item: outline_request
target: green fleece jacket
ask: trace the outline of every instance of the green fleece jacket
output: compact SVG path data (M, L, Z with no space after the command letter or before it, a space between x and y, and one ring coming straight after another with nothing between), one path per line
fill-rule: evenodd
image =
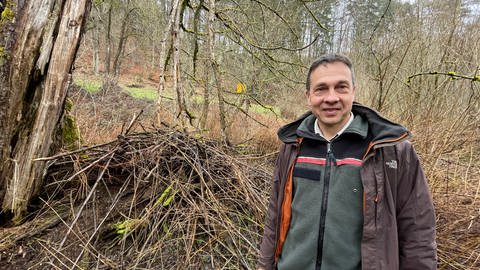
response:
M361 269L366 270L388 269L417 270L436 269L437 261L435 234L435 214L427 183L417 155L408 139L411 134L403 127L389 121L367 107L354 103L352 112L366 120L368 127L368 134L370 143L361 160L360 175L363 191L362 218L360 251ZM281 128L277 134L282 142L274 171L271 192L259 257L258 266L268 270L272 270L281 265L280 261L288 258L287 252L294 250L296 246L289 246L291 231L300 223L292 219L296 214L294 208L301 209L301 204L295 201L299 197L292 176L304 143L308 141L305 137L301 147L299 140L301 133L297 133L301 124L312 113L307 113L297 120ZM297 180L308 172L296 170ZM298 257L316 253L309 250L307 253L298 253ZM333 152L340 153L338 148L333 142ZM318 238L317 227L310 232ZM328 217L325 220L325 228L330 227ZM336 155L337 165L342 157ZM321 222L313 219L311 224ZM308 240L313 247L316 242ZM330 237L327 228L325 237ZM354 211L354 206L346 211ZM293 182L294 188L290 188ZM327 205L327 217L329 210ZM334 197L331 192L330 197Z
M368 137L368 123L358 114L353 121L342 134L328 141L314 133L315 115L310 115L303 120L297 130L297 135L303 138L293 172L293 200L291 206L292 215L288 234L277 266L279 270L298 269L361 269L360 247L362 232L362 199L363 189L360 176L360 170L362 157L368 147L371 138Z

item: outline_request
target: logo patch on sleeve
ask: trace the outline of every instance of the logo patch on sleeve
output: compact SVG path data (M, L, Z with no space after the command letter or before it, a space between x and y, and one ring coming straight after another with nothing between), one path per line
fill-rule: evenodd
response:
M389 168L393 169L397 169L397 160L389 160L391 161L386 161L385 163Z

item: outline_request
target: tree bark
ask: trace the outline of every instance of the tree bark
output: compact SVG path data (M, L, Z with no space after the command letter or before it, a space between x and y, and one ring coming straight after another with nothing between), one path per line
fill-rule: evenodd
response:
M215 0L209 0L208 28L208 49L210 61L211 66L216 87L217 99L218 103L220 123L221 133L221 138L224 143L229 144L229 140L227 135L226 126L226 118L224 105L223 94L222 96L221 78L218 69L218 65L215 59L214 48L214 32L215 10Z
M183 112L186 112L186 106L184 90L181 83L180 54L180 31L180 15L183 11L183 8L177 10L173 27L172 28L172 35L173 57L173 71L172 69L173 88L176 94L176 100L177 104L175 114L174 121L180 120L180 126L184 129L184 118L180 117ZM183 7L182 0L179 5Z
M0 196L3 212L13 212L15 221L19 222L24 214L31 199L37 195L43 183L43 179L46 168L44 161L35 161L35 159L49 155L56 127L62 114L70 77L70 71L77 51L86 14L91 2L87 0L45 0L43 1L28 1L23 8L17 8L15 31L16 35L15 42L7 61L8 70L3 70L0 91L8 94L8 99L2 105L5 109L6 113L2 120L0 131L3 135L1 145L0 182L2 189Z
M193 67L193 74L194 78L196 76L197 64L199 48L199 43L198 45L199 38L199 34L200 14L204 4L204 0L200 0L196 9L195 10L193 22L193 31L195 35L193 39L193 48L194 46L193 53L192 61Z
M162 96L165 89L165 74L167 58L168 54L167 53L167 47L168 39L171 35L173 25L175 21L175 16L176 16L180 1L178 0L174 0L172 3L172 8L167 25L164 31L164 35L161 41L160 48L159 63L160 61L159 80L159 84L157 89L158 95L157 104L157 111L156 115L157 121L158 126L161 122L161 110Z
M116 83L114 80L113 76L111 74L111 67L112 45L111 28L112 24L112 9L113 11L112 3L108 3L108 12L106 29L105 33L106 45L106 49L104 63L104 76L102 84L102 90L103 94L105 94L111 90Z
M99 65L100 53L99 51L100 45L99 30L95 25L92 31L92 40L93 60L93 69L95 76L98 76L99 72Z
M124 9L124 17L121 24L119 40L118 39L117 49L114 57L113 68L115 78L118 78L120 72L121 60L121 56L123 56L123 53L125 48L126 42L129 36L128 30L127 28L132 22L131 23L131 18L132 14L135 9L130 7L130 1L126 1Z

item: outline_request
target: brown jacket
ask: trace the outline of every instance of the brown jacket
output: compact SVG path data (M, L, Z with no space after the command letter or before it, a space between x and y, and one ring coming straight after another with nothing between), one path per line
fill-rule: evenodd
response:
M406 129L383 118L373 110L355 103L353 109L354 114L360 114L366 118L373 132L379 134L371 145L365 156L361 172L364 194L364 221L361 247L362 261L362 269L384 269L388 270L403 269L436 269L437 261L435 233L435 218L433 205L425 177L417 156L411 144L407 139L411 135ZM260 252L258 265L268 270L274 269L288 230L290 215L288 208L291 202L291 177L290 172L296 158L299 147L299 138L294 138L296 123L307 117L308 113L295 122L279 130L279 137L283 142L276 162L271 193Z

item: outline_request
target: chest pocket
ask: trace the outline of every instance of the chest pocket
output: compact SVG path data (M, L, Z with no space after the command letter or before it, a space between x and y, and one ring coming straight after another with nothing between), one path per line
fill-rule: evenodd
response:
M385 182L385 187L388 188L389 193L392 197L392 202L393 204L396 200L398 181L400 172L399 163L397 152L395 146L389 146L391 147L386 147L382 149L384 173L386 184Z
M293 177L296 179L301 180L299 179L305 180L316 181L320 181L321 173L320 169L316 169L300 166L297 164L294 169L293 173Z
M383 215L387 214L396 217L396 207L397 189L400 169L399 166L399 162L395 145L381 148L378 154L376 162L382 164L382 166L375 166L375 175L377 187L377 195L376 202L377 218L383 219Z

